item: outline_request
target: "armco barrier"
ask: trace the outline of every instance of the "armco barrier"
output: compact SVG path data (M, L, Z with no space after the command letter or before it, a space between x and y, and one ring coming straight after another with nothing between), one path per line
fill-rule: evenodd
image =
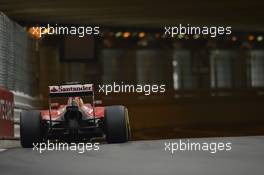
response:
M0 88L0 100L1 104L0 109L1 116L0 117L0 140L3 139L19 139L20 135L20 125L19 127L20 122L19 120L21 111L25 110L29 110L36 106L37 102L36 98L31 97L22 93L12 91L12 92L9 91L3 88Z
M14 138L14 97L13 93L5 89L0 87L0 139Z
M21 111L25 110L29 110L35 108L37 106L38 102L38 100L37 99L22 93L13 91L14 97L14 135L17 140L20 136L20 124L19 126L20 121L19 120Z

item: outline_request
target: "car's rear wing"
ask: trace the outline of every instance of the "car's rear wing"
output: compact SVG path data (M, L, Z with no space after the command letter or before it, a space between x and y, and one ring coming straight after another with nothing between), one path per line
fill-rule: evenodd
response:
M68 97L85 96L92 96L93 94L93 84L75 84L73 85L59 85L49 86L49 97Z

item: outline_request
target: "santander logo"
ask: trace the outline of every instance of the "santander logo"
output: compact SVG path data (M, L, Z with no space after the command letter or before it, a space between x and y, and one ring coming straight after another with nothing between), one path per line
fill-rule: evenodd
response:
M89 92L93 91L93 85L91 84L86 84L82 85L70 85L54 86L49 86L49 89L50 93L62 93L77 92Z

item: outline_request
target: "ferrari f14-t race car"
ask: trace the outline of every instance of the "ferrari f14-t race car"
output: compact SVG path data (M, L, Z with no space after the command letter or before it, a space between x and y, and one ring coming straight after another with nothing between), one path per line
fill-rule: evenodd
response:
M107 143L120 143L128 141L130 138L130 129L128 111L125 106L108 106L104 107L94 106L97 104L95 100L93 84L66 84L68 85L53 86L49 86L49 109L37 111L36 110L30 111L22 111L20 118L20 127L21 145L24 147L32 147L33 143L44 142L48 140L56 140L70 142L78 142L93 139L91 138L100 137L105 138ZM52 103L52 99L66 97L67 99L67 104ZM84 103L82 97L91 99L91 103Z

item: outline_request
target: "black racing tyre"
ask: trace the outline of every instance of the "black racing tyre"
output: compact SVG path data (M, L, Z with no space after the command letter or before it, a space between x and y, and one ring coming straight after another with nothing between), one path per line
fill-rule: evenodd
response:
M22 111L20 117L20 136L21 146L25 148L31 148L33 147L33 143L37 143L41 141L41 132L42 134L41 127L41 115L39 111Z
M129 118L128 115L127 108L123 106L119 105L120 106L109 106L105 108L105 129L106 139L107 143L123 143L129 140L130 138Z

